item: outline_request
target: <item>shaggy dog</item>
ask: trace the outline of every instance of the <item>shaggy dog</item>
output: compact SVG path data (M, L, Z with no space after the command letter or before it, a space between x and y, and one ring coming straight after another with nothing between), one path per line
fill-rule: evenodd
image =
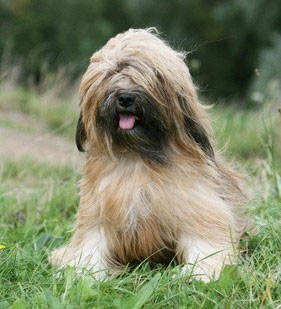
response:
M99 278L116 272L129 263L134 263L147 259L155 262L165 263L174 258L180 264L190 265L194 275L205 281L218 277L223 265L234 263L235 250L246 225L241 210L245 202L240 176L227 165L214 147L210 125L205 109L198 100L195 87L184 61L185 55L181 52L175 51L162 40L154 29L138 30L131 29L109 40L102 49L93 54L89 67L83 77L80 89L80 101L81 112L77 127L76 140L79 151L86 151L86 155L83 176L81 183L81 195L76 230L70 244L53 252L50 261L55 265L69 265L94 271Z

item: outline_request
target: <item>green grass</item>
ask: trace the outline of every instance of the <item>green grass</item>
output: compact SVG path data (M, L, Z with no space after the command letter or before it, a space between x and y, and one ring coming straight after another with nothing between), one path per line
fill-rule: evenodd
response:
M27 89L19 87L9 88L0 90L0 109L11 111L15 110L26 115L31 115L40 122L41 122L50 130L65 136L72 138L78 118L78 109L79 101L72 91L69 95L65 93L57 95L56 91L41 92L37 89ZM27 132L29 128L22 124L10 121L0 117L0 125L7 127L19 129L22 129ZM74 90L77 92L78 88Z
M260 198L249 208L249 216L258 230L257 234L241 241L241 246L247 253L239 257L237 266L229 267L224 270L219 280L208 284L192 279L192 274L180 275L180 267L173 265L167 267L159 266L152 268L146 261L134 269L125 271L120 277L104 282L95 281L87 272L82 276L77 276L71 267L60 271L50 266L48 256L53 249L68 241L72 234L79 201L78 185L80 174L67 167L58 167L29 160L4 162L0 169L0 242L5 248L0 249L0 308L165 308L278 308L281 302L281 191L280 168L281 164L280 135L280 117L274 117L267 127L264 120L270 118L260 111L238 111L231 108L215 108L213 111L215 132L222 148L227 144L225 155L230 158L238 158L250 171L252 176L259 185L254 186ZM0 91L0 108L19 111L37 118L50 130L54 130L66 137L73 137L77 112L65 97L56 96L54 100L48 100L49 95L17 88L10 91ZM28 123L23 124L3 119L3 124L22 131L22 125L28 129Z
M190 275L179 276L179 267L172 265L166 268L160 266L153 270L146 262L137 268L126 272L121 277L105 282L96 282L88 273L78 278L71 267L61 271L59 275L49 264L47 259L49 252L69 239L78 205L77 175L68 168L58 168L30 161L6 162L1 174L0 208L1 215L0 224L0 244L5 245L0 254L0 308L71 308L90 308L94 307L105 308L180 308L256 308L263 305L271 309L281 303L281 221L280 200L272 195L265 201L261 201L250 209L251 216L259 228L259 232L241 244L249 249L249 253L240 257L238 266L226 268L218 281L207 284L191 279Z
M226 150L226 155L237 158L243 161L250 160L263 159L267 156L266 151L266 144L270 138L276 149L274 149L274 155L280 166L281 160L280 156L281 152L281 146L280 142L281 134L281 114L275 113L273 116L271 111L267 109L261 110L242 110L232 107L215 107L211 113L213 117L213 125L215 130L215 134L219 143L219 147Z

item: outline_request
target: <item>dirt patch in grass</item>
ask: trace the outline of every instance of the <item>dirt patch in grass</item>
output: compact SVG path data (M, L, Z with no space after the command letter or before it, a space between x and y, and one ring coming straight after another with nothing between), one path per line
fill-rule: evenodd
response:
M0 139L1 143L0 152L0 163L2 163L6 160L20 160L24 158L34 159L40 162L47 162L56 165L65 165L74 168L80 168L83 156L77 151L74 140L71 141L53 132L46 130L46 126L22 113L14 112L15 113L0 111L0 119L5 118L6 123L0 123ZM28 130L23 129L28 127Z

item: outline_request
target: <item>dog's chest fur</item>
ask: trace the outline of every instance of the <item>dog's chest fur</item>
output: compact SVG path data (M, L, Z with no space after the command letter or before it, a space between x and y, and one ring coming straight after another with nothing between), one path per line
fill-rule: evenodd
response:
M97 186L96 195L98 200L99 218L104 227L105 233L113 255L117 261L124 263L142 260L149 257L155 261L167 262L171 259L175 247L176 229L174 225L176 219L172 219L167 203L170 190L165 182L159 182L159 177L153 178L151 171L147 171L145 166L140 162L124 162L119 163L111 172L101 178Z

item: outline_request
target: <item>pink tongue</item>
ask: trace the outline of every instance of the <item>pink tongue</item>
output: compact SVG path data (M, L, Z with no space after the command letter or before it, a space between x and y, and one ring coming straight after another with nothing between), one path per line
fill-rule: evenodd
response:
M120 128L125 130L129 130L133 128L135 123L136 118L134 115L126 114L122 114L124 113L120 114L119 125Z

